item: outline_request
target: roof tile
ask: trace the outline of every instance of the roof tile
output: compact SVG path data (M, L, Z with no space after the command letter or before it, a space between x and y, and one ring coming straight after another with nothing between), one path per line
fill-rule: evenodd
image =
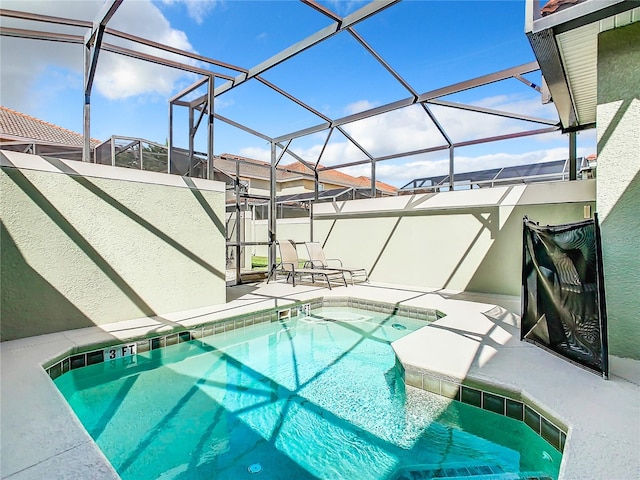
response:
M16 111L0 105L0 134L23 138L29 142L38 141L54 144L79 147L83 147L83 136L80 134ZM90 139L93 147L101 142L95 139Z
M543 17L570 7L576 4L581 3L586 0L549 0L544 6L541 10L541 14Z

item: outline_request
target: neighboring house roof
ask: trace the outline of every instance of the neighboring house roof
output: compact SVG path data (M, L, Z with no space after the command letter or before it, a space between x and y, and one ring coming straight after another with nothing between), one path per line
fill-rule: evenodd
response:
M77 133L0 105L0 142L13 142L38 143L71 147L83 147L83 136ZM225 153L214 159L214 167L231 176L236 176L236 164L239 163L240 177L266 180L270 180L270 163L236 155ZM371 188L371 179L365 176L354 177L335 170L328 170L320 173L320 178L322 182L348 187ZM312 171L299 162L295 162L291 164L278 167L276 173L277 182L282 182L301 179L312 175ZM376 182L377 189L389 193L395 193L397 188L382 182ZM91 142L94 147L102 142L92 138Z
M336 170L324 170L319 173L320 181L325 182L352 187L367 188L371 188L371 179L365 176L355 177ZM310 173L312 171L299 162L295 162L291 164L282 167L288 170L299 171L302 173ZM395 193L398 189L391 185L382 182L376 181L376 187L378 190L390 193ZM323 167L322 165L318 165L319 169Z
M219 169L232 176L235 176L236 170L236 164L239 159L240 173L241 177L262 179L265 180L270 180L270 163L241 156L225 153L214 159L214 166ZM296 172L287 172L284 167L278 167L276 173L276 177L279 182L287 180L300 179L302 175Z
M0 140L5 141L25 141L29 143L43 143L77 147L83 147L83 136L80 134L16 111L0 105ZM92 146L99 144L100 140L92 139L91 142Z
M270 163L236 155L225 153L214 159L214 166L223 171L229 175L235 176L236 170L236 161L240 160L240 176L247 178L255 178L267 180L270 178ZM348 187L371 188L371 178L364 176L358 177L354 177L336 170L325 170L320 173L320 181ZM282 182L301 179L308 176L313 175L312 171L300 162L294 162L290 164L277 167L276 177L278 182ZM395 193L398 189L391 185L377 181L376 184L377 189L389 193Z
M544 16L563 10L572 6L576 4L581 3L586 0L549 0L544 6L541 10L541 15Z

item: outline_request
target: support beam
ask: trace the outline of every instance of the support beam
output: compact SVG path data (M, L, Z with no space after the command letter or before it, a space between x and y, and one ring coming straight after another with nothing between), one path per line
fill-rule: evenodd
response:
M372 160L371 165L371 192L372 198L376 198L376 162Z
M338 125L337 129L352 143L363 153L370 159L373 160L374 157L361 145L342 127Z
M28 39L50 41L77 44L84 44L84 37L80 35L75 35L51 32L44 32L32 30L0 26L0 36Z
M451 139L446 132L431 110L424 102L419 105L421 105L432 122L436 127L449 146L450 147L453 143Z
M276 168L280 162L287 151L292 141L293 140L289 140L285 146L280 148L282 149L282 150L278 156L276 162Z
M91 56L88 68L87 78L85 78L85 95L90 94L97 66L98 59L102 44L103 35L107 24L124 0L112 0L104 3L103 7L96 18L90 31L85 36L84 41L86 49L91 49Z
M127 33L109 28L105 29L106 34L119 38L131 41L138 44L152 47L164 51L201 62L235 71L246 73L249 71L238 66L207 57L191 52L183 50ZM232 79L234 77L226 76L222 78Z
M449 187L450 191L453 191L455 183L455 172L454 159L455 161L454 147L450 145L449 150Z
M90 98L99 55L102 45L103 34L107 24L119 7L123 0L112 0L109 2L105 2L101 10L95 20L90 31L85 35L84 40L85 53L84 58L84 98L83 121L83 161L87 162L91 162L90 127Z
M194 123L194 109L189 106L188 117L188 143L189 147L188 156L189 165L188 170L188 176L191 177L193 176L193 163L194 141L195 132Z
M235 258L236 262L235 267L235 281L236 285L241 284L241 267L240 263L242 234L241 233L241 216L240 193L240 166L238 162L236 162L236 176L234 184L235 196L236 229L235 248Z
M529 63L499 71L491 74L485 75L428 92L421 94L418 99L419 102L425 102L440 97L467 90L473 88L497 82L503 80L535 71L539 69L538 63L535 61Z
M209 77L207 105L208 114L207 123L207 174L206 178L212 180L214 179L214 142L215 138L214 133L214 114L215 116L214 90L215 86L213 77Z
M269 276L275 271L276 263L276 216L277 218L276 191L276 144L272 140L271 145L271 157L270 180L270 198L268 220L269 225L268 230L269 236L268 240L269 244L268 256L269 268Z
M284 50L249 70L248 74L243 74L239 76L232 82L228 82L217 88L215 94L217 96L225 92L242 84L248 80L278 65L288 59L293 57L319 43L329 38L347 28L360 22L398 2L400 0L379 0L369 3L355 12L342 19L342 22L336 22L329 26L322 29L301 41Z
M519 74L514 76L514 78L537 91L538 93L542 93L542 88L534 83L530 81L521 75L520 76Z
M169 111L168 115L169 121L168 144L168 156L167 169L167 173L171 174L171 167L173 160L173 147L174 143L173 136L173 103L169 102Z
M183 63L139 52L115 45L105 43L102 47L103 51L114 53L145 61L152 63L177 69L187 72L205 76L213 76L226 79L230 78L229 76L207 70ZM198 99L202 101L206 99L206 95Z
M549 125L557 125L559 121L555 120L535 117L508 112L465 104L435 99L427 102L428 104L441 106L485 114L535 123Z
M461 147L479 144L512 139L543 134L555 132L559 132L560 128L557 126L540 129L518 132L496 136L482 138L454 143L451 146L456 147ZM450 149L449 145L441 145L407 152L377 157L373 159L377 162L394 159L446 150ZM364 160L331 166L327 166L317 169L320 171L331 170L369 163L372 160Z
M407 91L417 98L418 94L409 84L409 83L400 76L378 53L352 28L347 28L348 32L384 67Z
M577 179L577 136L576 132L572 132L568 134L569 136L569 180L572 181Z
M327 136L324 142L322 147L315 165L314 171L316 171L319 164L330 139L333 133L334 129L330 128Z
M14 18L17 19L34 21L68 26L90 28L93 26L93 22L46 15L28 12L5 9L0 9L0 17Z
M310 112L321 118L327 122L331 122L331 119L317 110L303 102L296 97L281 89L272 83L263 78L259 76L256 76L255 79L262 83L266 86L272 89L283 96Z
M271 142L274 140L270 137L234 121L227 118L219 114L214 113L214 117L219 120L230 125L240 129L246 132L256 136L266 141Z
M314 0L301 0L301 2L309 6L315 10L321 13L330 18L336 22L341 22L343 18L332 11L322 5L318 3Z

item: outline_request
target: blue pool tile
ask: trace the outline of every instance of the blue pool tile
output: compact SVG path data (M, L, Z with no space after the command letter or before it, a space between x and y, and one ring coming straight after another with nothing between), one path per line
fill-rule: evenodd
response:
M546 419L547 418L541 417L541 436L548 442L557 450L561 451L560 442L560 432L558 428Z
M464 403L475 406L481 409L481 397L482 395L480 391L475 389L463 386L461 394L461 401Z
M87 353L86 356L86 364L89 365L93 365L95 364L104 362L104 354L103 350L98 350L100 351L95 351Z
M62 375L62 363L60 362L50 367L48 371L50 378L55 379Z
M540 415L528 406L525 405L525 409L524 420L527 425L531 428L540 436Z
M524 407L522 402L516 400L508 399L506 401L506 415L511 418L521 421L525 420L524 419Z
M76 355L71 357L70 360L70 369L72 370L78 368L84 367L86 364L85 355L83 354L79 354L81 355Z
M502 415L504 415L505 411L505 400L504 398L487 392L483 392L483 409Z

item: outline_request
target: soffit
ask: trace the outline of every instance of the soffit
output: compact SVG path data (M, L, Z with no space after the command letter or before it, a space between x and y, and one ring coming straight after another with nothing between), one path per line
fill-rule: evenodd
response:
M597 101L597 75L598 35L602 32L627 25L640 20L640 8L637 1L625 0L583 0L568 8L535 19L531 23L527 22L527 34L560 117L564 129L585 128L595 125ZM537 0L528 0L528 15L538 16Z
M604 31L624 26L640 20L640 7L638 7L611 17L564 32L556 35L556 39L565 70L572 99L575 106L578 121L580 125L596 122L597 90L597 64L598 34Z

